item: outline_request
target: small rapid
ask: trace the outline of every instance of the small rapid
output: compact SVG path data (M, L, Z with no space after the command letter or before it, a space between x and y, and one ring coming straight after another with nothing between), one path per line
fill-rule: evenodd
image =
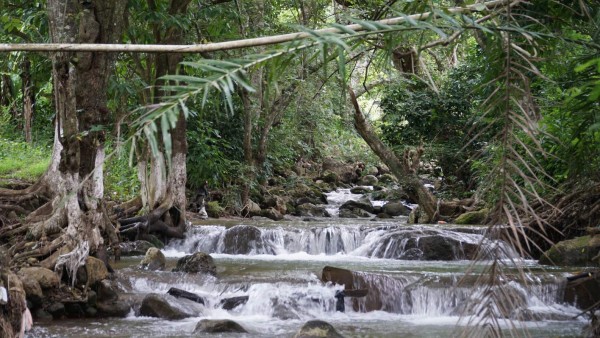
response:
M483 310L478 307L492 294L499 299L499 305L491 309L504 329L509 330L513 322L528 328L530 337L578 337L585 321L573 306L560 303L559 296L565 273L560 271L548 272L536 262L522 259L504 242L487 237L485 228L447 225L407 225L401 219L381 220L332 218L304 220L294 219L277 222L264 220L206 220L189 228L185 239L173 241L162 250L167 259L167 269L163 271L148 271L137 268L140 257L125 258L116 273L115 279L125 298L134 299L136 304L127 318L91 321L82 329L80 324L40 325L27 338L48 338L72 336L93 338L116 337L189 337L200 319L232 319L248 330L244 337L292 337L305 322L314 319L326 320L347 337L452 337ZM192 317L180 320L168 320L139 316L139 305L144 297L151 293L160 294ZM211 254L217 268L216 276L170 272L179 258L199 251ZM502 253L501 261L519 265L528 283L521 282L520 270L508 267L501 288L490 288L476 279L488 269L490 253ZM331 214L347 201L361 196L345 190L330 194L328 207ZM166 293L173 287L196 294L204 300L203 304L175 298ZM340 271L348 281L339 283L325 282L325 267ZM336 293L351 290L343 300L345 312L338 311ZM354 298L352 290L367 290ZM235 334L221 334L220 337L240 337Z

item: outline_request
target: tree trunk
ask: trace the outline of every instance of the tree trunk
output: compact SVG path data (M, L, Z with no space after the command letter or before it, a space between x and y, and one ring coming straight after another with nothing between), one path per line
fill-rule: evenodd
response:
M28 58L26 56L22 64L21 76L22 86L22 96L23 118L23 130L26 143L32 143L32 123L34 112L35 96L33 84L31 80L31 75L30 68L31 64Z
M362 112L353 90L349 88L350 99L354 108L354 124L357 131L369 146L375 153L390 169L400 182L402 187L411 199L415 200L428 216L432 222L436 221L439 216L437 210L437 200L422 183L417 175L417 171L422 150L417 149L416 151L406 152L400 160L379 138L372 129Z
M90 252L98 249L104 242L102 231L112 243L117 241L116 233L103 211L103 199L102 163L104 159L104 137L101 126L105 124L108 112L106 108L106 92L108 80L114 61L114 55L103 53L83 53L57 52L52 55L54 98L56 113L55 141L51 163L47 171L33 188L17 194L34 195L45 193L50 200L27 217L24 225L40 243L37 249L13 254L14 262L31 257L45 258L62 246L77 250L78 260L66 263L69 269L75 269ZM74 0L49 0L47 6L51 40L56 43L67 42L108 43L118 42L122 32L122 21L126 0L86 2L82 4Z
M158 154L147 149L138 158L138 177L142 183L141 188L142 201L149 207L149 215L143 220L148 223L144 234L151 232L161 235L165 241L169 237L182 238L186 227L186 218L185 214L187 201L185 192L187 179L186 170L187 141L186 134L186 116L181 111L174 128L169 131L172 143L170 158L165 158L166 154L163 144ZM169 74L175 74L183 57L183 54L157 54L154 60L155 75L153 81L156 85L153 91L153 103L158 103L162 97L169 94L163 92L161 86L165 84L160 78ZM156 43L175 44L184 42L184 33L179 26L173 25L164 33L155 28L153 36L157 39ZM191 0L174 0L170 2L169 14L174 16L185 13ZM156 10L153 3L149 1L149 8ZM149 174L147 168L148 157L150 163ZM121 220L122 225L129 220Z

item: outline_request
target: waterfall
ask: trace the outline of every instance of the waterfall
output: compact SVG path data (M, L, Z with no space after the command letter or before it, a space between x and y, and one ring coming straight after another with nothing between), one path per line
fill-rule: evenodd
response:
M238 225L228 228L224 226L200 226L189 230L185 240L174 241L167 249L167 254L174 252L192 253L199 251L207 253L257 255L261 254L274 255L297 253L335 255L340 254L376 258L418 260L458 260L473 259L478 255L484 255L500 247L503 254L502 258L518 257L505 243L485 238L483 234L456 231L432 226L382 225L372 222L366 224L326 225L318 225L299 227L259 227L252 225Z

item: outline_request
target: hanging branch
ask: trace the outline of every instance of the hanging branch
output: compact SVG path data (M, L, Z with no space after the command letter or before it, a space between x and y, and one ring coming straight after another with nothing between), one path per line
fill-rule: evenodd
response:
M316 35L347 33L352 33L373 29L369 27L378 26L397 25L405 23L413 23L417 21L423 21L439 15L457 14L492 10L498 7L503 6L514 0L495 0L462 7L456 7L448 8L444 13L432 11L418 14L396 17L367 23L358 21L354 24L344 26L340 25L310 32L300 32L256 38L204 44L190 45L112 44L79 44L51 43L29 44L0 44L0 52L30 51L41 52L71 51L76 52L119 52L142 53L201 53L270 45L293 41L294 40L312 38Z

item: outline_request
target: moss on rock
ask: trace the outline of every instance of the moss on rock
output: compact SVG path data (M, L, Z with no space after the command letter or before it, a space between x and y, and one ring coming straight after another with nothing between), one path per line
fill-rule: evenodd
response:
M582 266L595 265L598 263L591 260L600 252L600 236L581 236L573 239L562 241L552 246L540 259L540 264L563 266Z
M460 215L455 219L454 223L458 224L467 225L482 224L486 218L489 212L488 209L480 209L482 210L471 211L464 213Z

